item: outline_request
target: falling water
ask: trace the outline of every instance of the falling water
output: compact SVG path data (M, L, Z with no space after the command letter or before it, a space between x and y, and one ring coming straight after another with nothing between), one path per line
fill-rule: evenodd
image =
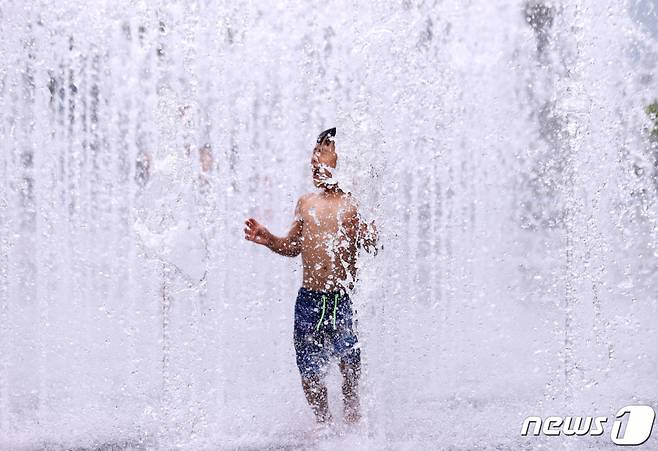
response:
M609 437L520 437L525 416L611 415L628 403L656 405L658 259L656 146L644 108L658 96L656 2L543 2L538 0L402 3L329 1L316 6L225 2L31 2L7 1L0 5L0 107L2 188L0 195L0 448L172 449L296 448L297 432L313 425L300 385L292 345L293 302L301 280L300 261L279 257L242 239L242 220L252 215L281 235L290 224L296 199L312 188L309 165L315 135L336 124L340 179L361 201L363 214L377 222L384 249L361 260L360 284L354 295L364 365L362 430L332 445L356 448L514 448L544 446L576 449L609 447ZM332 409L339 409L337 373L329 379Z

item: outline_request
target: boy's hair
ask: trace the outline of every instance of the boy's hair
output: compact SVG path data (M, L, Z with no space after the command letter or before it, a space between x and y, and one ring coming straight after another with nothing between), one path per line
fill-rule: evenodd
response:
M317 144L320 144L324 142L324 141L327 137L334 138L336 134L336 128L334 127L329 129L328 129L320 133L317 138Z

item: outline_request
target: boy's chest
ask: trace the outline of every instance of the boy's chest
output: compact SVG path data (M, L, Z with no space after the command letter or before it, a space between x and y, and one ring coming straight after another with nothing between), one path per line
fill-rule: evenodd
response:
M322 201L315 202L308 206L303 213L304 225L308 226L309 230L330 233L336 233L341 225L345 222L349 214L349 208L344 201Z

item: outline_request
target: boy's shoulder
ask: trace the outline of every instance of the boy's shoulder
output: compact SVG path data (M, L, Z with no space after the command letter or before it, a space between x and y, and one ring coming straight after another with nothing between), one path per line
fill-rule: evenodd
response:
M318 195L317 193L310 192L301 195L298 201L298 204L302 207L311 203L315 200L317 199Z
M313 204L313 200L317 194L313 193L307 193L302 195L301 195L297 202L295 210L295 215L296 219L303 220L303 214L308 211Z
M310 192L303 194L300 196L299 201L304 201L309 200L313 198L318 196L318 193L314 192Z

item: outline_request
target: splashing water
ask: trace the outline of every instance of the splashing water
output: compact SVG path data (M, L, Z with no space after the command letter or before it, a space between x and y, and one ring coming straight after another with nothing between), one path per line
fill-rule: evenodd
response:
M364 216L377 222L383 251L360 259L360 280L354 296L364 367L362 382L363 425L357 431L315 442L316 446L366 448L517 448L543 445L577 449L610 447L609 437L520 437L521 422L529 415L610 415L629 403L657 405L656 295L658 291L657 154L645 108L658 94L655 2L574 2L508 1L355 3L337 0L314 5L190 2L5 2L1 7L0 119L2 132L0 217L0 448L75 447L98 449L300 448L311 443L301 434L313 424L295 366L292 331L294 296L301 282L300 261L282 258L242 240L242 221L252 215L280 234L291 224L296 198L312 189L310 161L316 133L334 125L339 159L335 179L359 199ZM338 413L340 388L336 371L329 378L330 406Z

